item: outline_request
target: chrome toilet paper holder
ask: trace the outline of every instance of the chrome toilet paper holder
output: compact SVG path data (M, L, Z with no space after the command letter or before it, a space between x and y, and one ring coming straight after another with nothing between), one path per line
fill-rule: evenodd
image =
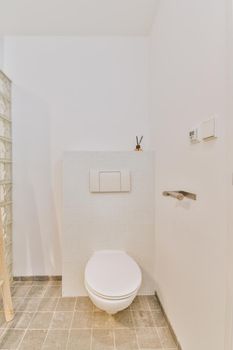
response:
M165 191L163 192L163 196L169 196L179 200L183 200L185 197L190 199L193 200L197 200L197 195L193 193L185 191L180 190L178 191Z

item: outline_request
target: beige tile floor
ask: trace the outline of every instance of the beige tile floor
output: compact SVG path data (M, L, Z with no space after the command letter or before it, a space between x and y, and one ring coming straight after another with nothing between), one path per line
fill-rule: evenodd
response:
M58 349L63 350L150 350L154 349L161 350L178 349L171 334L158 302L154 296L141 296L137 297L129 308L112 316L110 316L96 308L88 297L70 298L61 298L61 283L56 281L42 282L32 281L34 282L14 282L12 289L13 303L16 311L14 320L7 324L5 321L2 306L0 304L0 349L8 350L12 349L23 350L54 350Z

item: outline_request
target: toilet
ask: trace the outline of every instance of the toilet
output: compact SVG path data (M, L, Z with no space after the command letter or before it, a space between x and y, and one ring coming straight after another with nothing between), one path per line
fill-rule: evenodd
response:
M136 296L141 284L142 278L141 270L135 261L126 252L117 250L104 250L100 251L96 251L88 261L85 270L85 287L90 298L95 305L100 309L105 311L109 314L114 314L128 307L132 302Z

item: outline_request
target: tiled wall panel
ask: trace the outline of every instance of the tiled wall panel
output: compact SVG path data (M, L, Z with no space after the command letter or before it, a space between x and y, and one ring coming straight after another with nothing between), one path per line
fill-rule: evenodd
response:
M84 271L87 262L95 250L109 249L124 250L135 259L141 268L143 279L139 294L153 294L155 290L154 271L155 244L154 223L155 204L154 199L154 152L150 151L140 152L129 151L117 152L81 152L65 152L63 162L63 221L62 240L63 268L62 279L64 296L75 296L86 295L84 284ZM130 170L131 184L130 192L90 193L89 181L90 169L113 170L126 169Z

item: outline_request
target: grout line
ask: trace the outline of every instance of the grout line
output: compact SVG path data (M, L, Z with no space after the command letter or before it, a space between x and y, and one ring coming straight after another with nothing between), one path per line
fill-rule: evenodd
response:
M113 328L111 328L112 333L113 337L113 345L115 350L117 349L116 346L115 332L115 329Z
M144 298L146 299L146 303L148 307L148 310L151 311L152 311L151 308L150 304L148 300L148 298Z
M179 342L175 332L167 315L160 300L158 295L156 291L155 293L155 296L158 301L159 304L166 321L167 325L167 329L168 327L170 334L171 332L171 335L174 340L175 341L177 350L182 350L181 346ZM162 326L161 328L163 328Z
M71 331L74 318L75 313L75 309L77 301L77 297L76 299L74 305L73 313L69 329L68 330L68 336L67 341L66 348L67 350L69 342L70 338L70 335Z
M52 311L53 314L51 319L50 322L49 327L48 325L47 333L43 342L41 346L41 348L42 350L48 337L49 331L51 328L50 329L52 322L53 318L55 313L55 311ZM58 297L57 302L54 309L55 310L57 306L59 299ZM46 290L47 292L47 287Z
M0 339L2 339L3 338L5 334L8 329L9 328L4 328L2 334L1 333Z
M160 340L162 339L159 334L158 329L168 329L168 332L169 330L171 336L175 342L176 347L175 348L173 347L163 347L163 349L168 350L166 349L173 350L179 350L179 346L174 338L169 326L162 326L160 327L156 327L157 332L160 339ZM162 345L162 340L161 343Z
M93 326L91 329L91 335L90 346L90 350L92 350L93 340Z
M20 342L19 343L18 348L17 346L16 350L20 349L20 347L22 343L28 329L26 329L25 328L24 333Z
M41 346L41 349L43 349L45 343L48 337L49 332L50 328L48 326L47 333L43 342ZM52 316L52 318L53 318L53 317ZM52 319L51 320L52 322ZM50 323L51 323L51 322L50 321Z
M139 341L138 343L138 338L136 330L136 328L133 328L135 333L136 341L138 348L140 350Z
M21 341L20 341L18 346L17 349L20 349L20 347L28 330L32 321L32 318L33 320L35 313L36 315L36 312L32 312L32 316L30 321L29 321L28 325L25 330L24 333L23 337L22 337ZM8 329L10 329L9 327Z
M163 350L164 348L162 341L162 340L159 333L157 328L160 328L156 326L155 329L159 339L160 343L162 347Z

